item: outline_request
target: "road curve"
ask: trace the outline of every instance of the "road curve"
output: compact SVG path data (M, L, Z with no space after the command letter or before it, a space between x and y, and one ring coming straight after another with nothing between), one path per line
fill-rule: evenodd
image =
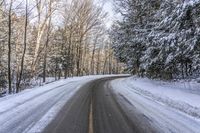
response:
M86 81L81 81L77 80L76 82L67 82L59 86L52 84L47 85L47 88L43 87L42 89L39 87L34 90L30 91L25 91L14 96L10 98L5 98L0 100L0 133L30 133L41 132L40 128L44 129L42 128L46 126L46 124L44 123L40 124L40 120L46 115L47 115L50 110L55 108L62 108L62 103L63 105L70 99L69 95L71 95L76 94L76 93L79 89L78 87L84 83L86 83ZM35 125L39 125L37 128L37 130L33 130L35 126Z
M104 78L93 81L88 83L81 87L77 94L68 102L65 105L54 120L44 129L43 133L141 133L150 132L154 133L158 131L149 125L152 125L148 122L143 121L143 119L140 120L140 118L137 113L135 114L130 114L129 111L124 108L117 103L116 97L109 85L110 81L116 78L121 78L119 77L115 77L111 78Z

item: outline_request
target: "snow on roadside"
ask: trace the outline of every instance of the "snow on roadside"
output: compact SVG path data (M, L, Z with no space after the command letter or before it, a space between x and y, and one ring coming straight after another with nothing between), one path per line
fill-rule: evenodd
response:
M198 133L200 130L199 108L200 103L198 103L200 99L200 95L189 91L187 87L181 89L181 86L177 84L170 84L166 82L157 81L133 77L129 77L131 78L119 79L113 80L110 84L113 91L116 95L119 103L123 108L128 108L124 110L129 110L130 114L136 110L149 121L155 127L163 132L175 132L179 133L186 132L193 132ZM198 84L194 83L192 86L196 86Z
M68 92L68 94L64 96L65 97L61 99L51 108L50 109L35 125L29 125L31 126L27 128L23 133L39 133L43 131L45 127L49 124L49 122L53 120L57 113L58 114L59 112L66 102L67 101L79 90L80 86L79 86L75 88L74 87L73 91Z
M128 88L133 91L136 91L141 94L156 101L164 104L187 114L194 117L199 118L200 118L200 84L194 81L188 82L182 82L184 81L178 82L168 82L152 80L145 78L144 78L131 77L124 80L123 81L124 86Z
M57 88L55 87L60 87L70 83L71 82L80 81L78 80L83 80L84 78L89 79L93 77L76 77L74 78L64 79L54 82L47 84L43 86L33 88L29 89L27 89L17 94L12 95L8 95L8 96L0 98L0 113L6 112L6 111L11 109L12 108L29 100L30 100L35 97L46 92L51 91L51 90Z

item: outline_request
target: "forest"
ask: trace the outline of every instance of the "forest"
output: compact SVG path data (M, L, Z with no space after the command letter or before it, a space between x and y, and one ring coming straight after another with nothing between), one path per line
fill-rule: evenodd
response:
M195 78L199 77L200 73L200 0L115 0L116 9L121 15L121 19L116 22L112 27L111 33L112 42L115 54L118 60L128 65L128 71L133 74L136 74L140 76L146 76L150 78L167 79L188 79Z
M107 14L103 9L103 2L96 2L93 0L20 0L0 0L0 88L8 88L9 93L16 93L30 85L34 81L39 79L45 82L47 77L54 77L56 80L65 77L64 78L76 76L100 74L108 74L119 73L123 70L123 66L118 62L114 56L106 24L107 18Z
M0 133L200 133L200 0L0 0Z
M200 75L200 0L112 0L112 2L117 19L112 20L112 26L107 27L109 15L104 8L105 1L91 0L0 0L0 89L8 89L8 93L17 93L29 86L35 81L46 82L48 78L53 78L56 80L76 76L92 75L111 74L127 73L144 77L168 80L177 79L187 79L198 78Z

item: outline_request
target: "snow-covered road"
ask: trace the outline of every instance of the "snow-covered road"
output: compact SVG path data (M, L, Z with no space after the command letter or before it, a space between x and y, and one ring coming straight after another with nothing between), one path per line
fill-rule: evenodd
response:
M200 95L178 88L174 89L169 87L164 87L158 84L156 84L149 80L139 79L133 77L125 79L117 79L111 82L110 84L117 96L118 101L125 110L129 110L128 116L129 115L138 113L138 116L142 116L154 127L155 127L162 132L191 133L200 133L200 120L198 115L200 111L198 104L200 102L195 100L200 99Z

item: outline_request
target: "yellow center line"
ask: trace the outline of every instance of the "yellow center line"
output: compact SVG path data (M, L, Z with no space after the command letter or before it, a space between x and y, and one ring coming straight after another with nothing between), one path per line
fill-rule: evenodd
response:
M90 107L89 120L89 133L94 133L93 126L93 114L92 103L92 99L91 102Z

